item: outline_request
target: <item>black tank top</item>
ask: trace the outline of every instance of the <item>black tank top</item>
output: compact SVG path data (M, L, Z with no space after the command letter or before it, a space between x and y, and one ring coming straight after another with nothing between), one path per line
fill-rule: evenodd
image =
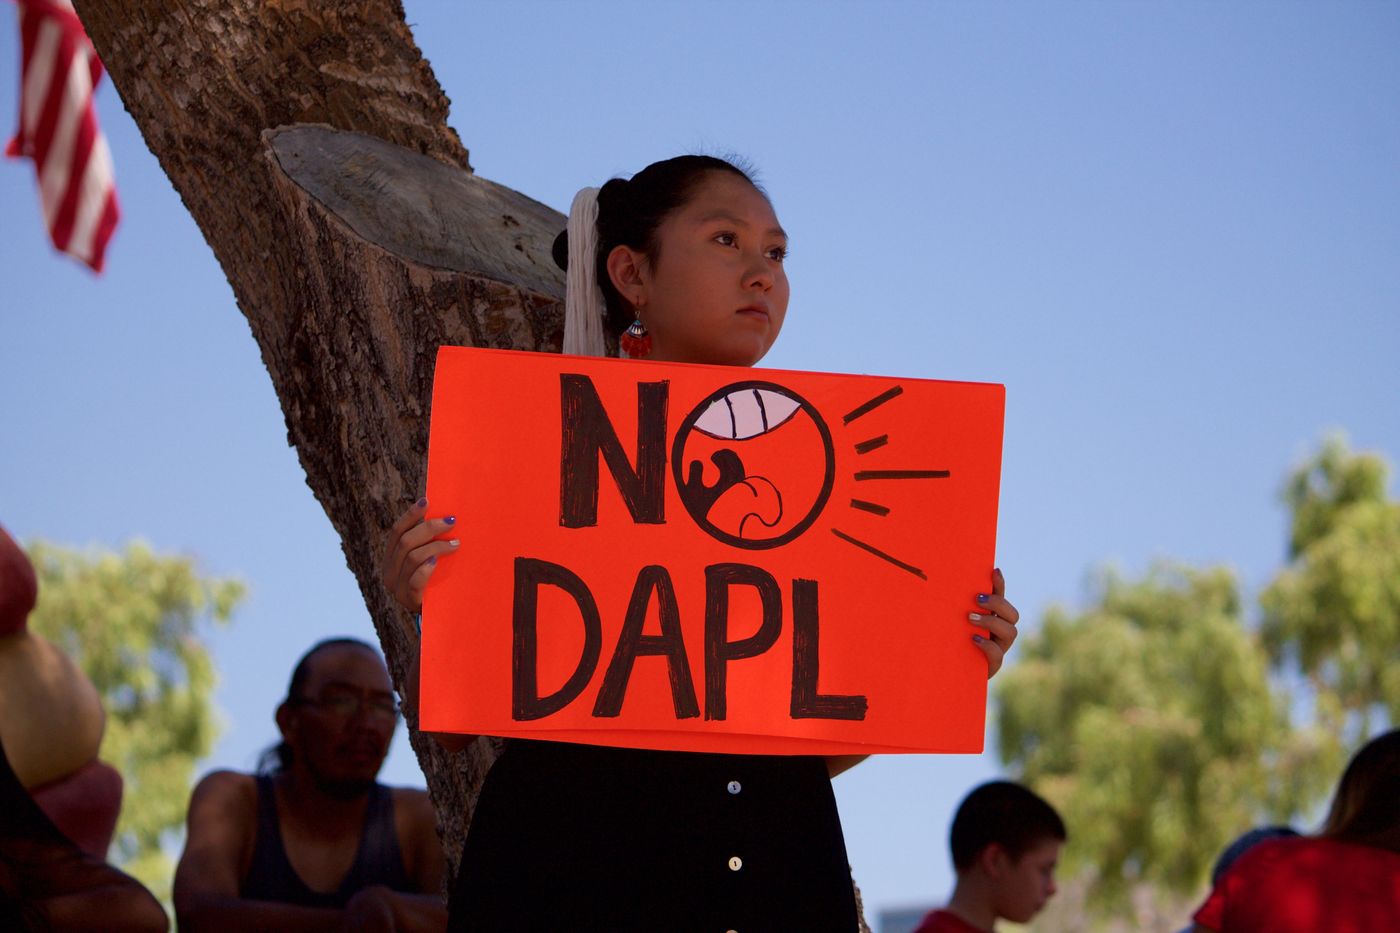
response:
M240 887L240 896L247 899L271 901L311 907L342 908L356 892L372 885L384 885L391 889L410 893L415 890L404 866L394 821L392 789L376 782L370 789L363 830L354 862L337 889L326 893L313 891L298 876L286 855L278 818L272 776L258 775L257 780L258 803L255 847L250 868Z

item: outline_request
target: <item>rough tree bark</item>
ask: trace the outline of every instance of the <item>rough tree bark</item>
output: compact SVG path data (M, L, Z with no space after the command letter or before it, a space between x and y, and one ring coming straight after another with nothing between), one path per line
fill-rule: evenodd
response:
M556 352L561 344L563 278L550 257L551 243L565 218L542 204L471 174L467 151L446 121L449 102L416 46L397 0L316 3L311 0L76 0L75 6L128 111L212 248L256 339L283 408L289 435L312 488L342 540L346 559L360 586L395 678L401 682L409 660L398 611L377 579L377 559L385 530L424 487L429 403L434 352L442 343ZM451 757L412 730L410 734L438 811L448 858L454 868L480 784L498 749L487 739Z
M564 218L542 205L471 175L467 151L445 121L449 103L410 35L400 4L391 0L333 3L239 0L78 0L76 7L126 107L214 251L259 345L307 479L339 534L396 678L402 678L408 657L395 608L377 579L376 560L385 530L423 488L433 354L440 343L557 351L562 329L562 277L549 258L549 247ZM440 815L445 846L454 864L480 782L496 751L484 740L454 760L410 732ZM443 181L455 200L423 198L424 186ZM423 180L415 191L398 183L417 173ZM319 124L321 129L278 130L296 124Z

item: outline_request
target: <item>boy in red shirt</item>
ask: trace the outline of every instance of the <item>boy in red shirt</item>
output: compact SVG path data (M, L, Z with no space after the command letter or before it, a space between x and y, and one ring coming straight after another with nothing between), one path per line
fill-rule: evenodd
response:
M959 806L950 831L950 847L957 876L956 887L947 907L929 913L913 933L987 933L994 930L997 918L1024 924L1040 911L1055 892L1054 870L1068 834L1060 817L1050 804L1022 785L997 780L975 788Z

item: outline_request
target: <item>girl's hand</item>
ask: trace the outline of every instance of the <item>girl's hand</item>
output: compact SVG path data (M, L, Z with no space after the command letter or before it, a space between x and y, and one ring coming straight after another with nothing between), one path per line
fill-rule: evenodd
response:
M988 631L988 636L973 634L972 639L987 657L989 679L997 673L1017 636L1016 624L1019 620L1019 612L1005 597L1005 581L1000 569L992 571L992 593L976 595L979 610L968 615L971 623Z
M407 510L390 529L381 566L381 580L397 601L411 612L421 612L424 589L435 568L438 557L456 550L460 544L457 539L445 539L437 537L455 528L455 515L432 519L425 518L428 502L425 496ZM418 650L414 651L401 697L405 711L416 727L421 671L421 642ZM449 752L457 752L471 744L474 736L444 733L423 733L431 736ZM419 633L405 622L411 641L417 642Z
M425 518L428 503L426 498L421 498L395 522L389 533L381 569L382 582L400 604L412 612L421 611L424 588L435 568L438 557L455 550L459 545L459 540L438 538L455 527L455 516L431 519Z

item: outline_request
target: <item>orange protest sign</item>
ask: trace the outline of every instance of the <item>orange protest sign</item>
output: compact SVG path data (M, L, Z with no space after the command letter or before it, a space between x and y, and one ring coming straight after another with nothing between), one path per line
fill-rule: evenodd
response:
M433 515L457 515L458 552L441 561L425 593L420 726L426 730L679 750L788 754L981 751L987 669L965 616L988 585L994 557L1004 398L1000 385L671 364L446 347L439 350L434 387L427 490Z

